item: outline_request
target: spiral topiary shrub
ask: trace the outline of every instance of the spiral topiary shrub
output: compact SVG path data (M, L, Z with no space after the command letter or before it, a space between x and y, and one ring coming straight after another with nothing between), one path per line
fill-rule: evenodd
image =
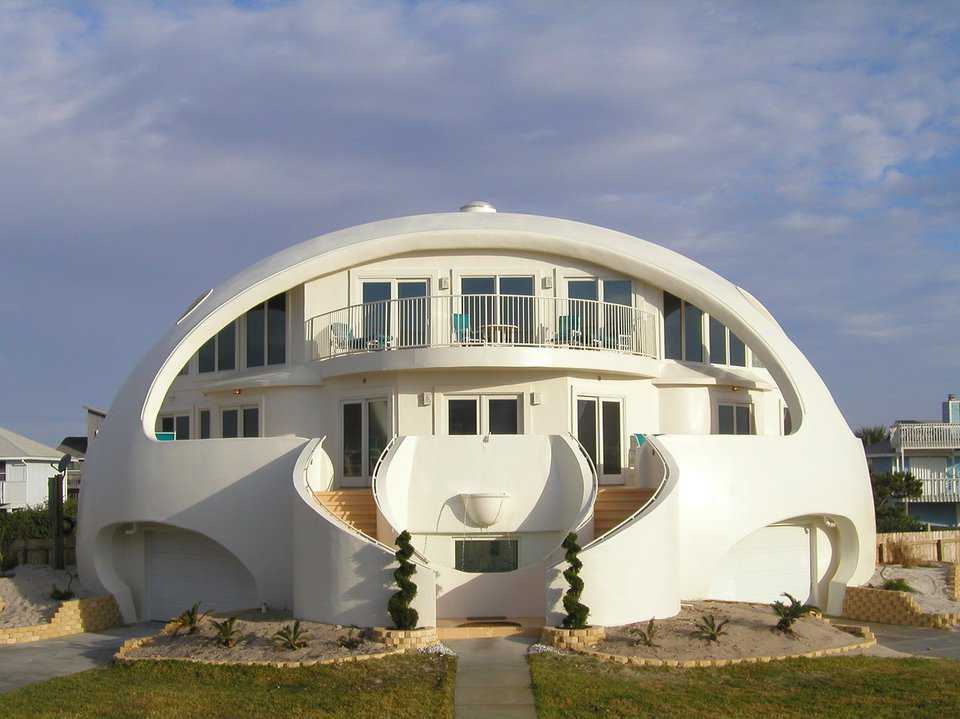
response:
M416 628L418 620L418 612L410 606L417 593L417 585L409 579L416 571L416 566L410 560L414 550L410 543L411 535L405 530L397 537L396 542L398 549L395 556L400 565L394 573L394 578L399 589L388 601L388 611L397 629L403 630Z
M578 558L581 548L577 543L577 533L569 533L561 546L566 550L565 558L570 566L562 573L569 586L562 599L566 615L562 623L563 628L581 629L586 627L590 608L579 602L584 586L584 581L578 576L583 564Z

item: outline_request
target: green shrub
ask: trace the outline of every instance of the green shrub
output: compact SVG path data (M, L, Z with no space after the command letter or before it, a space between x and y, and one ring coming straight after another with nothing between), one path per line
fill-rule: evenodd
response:
M48 538L52 536L49 519L47 503L44 503L12 512L0 513L0 549L4 549L4 544L14 540L37 539ZM64 518L71 521L64 523L68 526L75 526L77 514L77 501L74 497L64 501L63 513Z
M364 643L364 636L354 628L350 630L347 634L338 637L337 642L338 646L350 650L356 649Z
M899 578L897 579L888 579L884 581L882 588L885 590L906 592L915 593L916 591L905 579Z
M629 634L636 637L635 645L643 644L648 647L655 647L659 646L654 641L657 630L653 617L649 621L645 630L638 627L632 627L627 630Z
M712 614L704 614L701 618L695 622L695 629L694 634L700 638L708 641L719 642L719 638L727 633L725 627L729 623L729 619L722 619L718 621L716 617Z
M204 619L208 616L209 612L201 612L200 609L201 602L197 602L191 608L186 610L173 620L175 624L174 635L178 634L181 630L186 630L188 634L194 634L199 628Z
M286 625L279 630L273 635L272 640L275 646L292 651L304 648L308 645L304 634L301 630L301 624L299 620L295 620L292 624Z
M569 586L562 600L566 615L561 625L566 628L586 628L590 609L579 601L584 587L584 581L578 576L583 564L578 558L581 549L577 542L577 533L569 533L561 546L566 550L565 558L570 566L562 573Z
M410 561L414 551L410 541L412 536L405 530L397 537L396 544L398 548L395 557L400 565L393 575L400 590L391 596L388 602L388 611L396 627L402 630L416 628L418 620L418 612L410 606L417 593L417 585L410 579L416 572L416 565Z
M235 645L240 635L240 631L234 626L238 618L234 616L226 619L222 622L214 621L211 622L216 629L215 641L222 646L230 648Z
M778 600L771 605L778 619L775 630L788 634L793 634L792 625L803 616L819 610L816 606L812 605L804 604L788 593L784 593L780 596L786 597L789 601L789 605L783 602Z

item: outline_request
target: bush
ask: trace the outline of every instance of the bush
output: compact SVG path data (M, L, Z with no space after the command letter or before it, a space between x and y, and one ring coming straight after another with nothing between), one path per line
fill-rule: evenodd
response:
M819 610L816 606L804 604L788 593L781 594L791 602L788 604L778 600L771 605L778 619L775 629L786 634L793 634L792 625L803 616Z
M226 619L222 622L214 621L211 622L216 629L215 641L222 646L229 648L235 645L240 635L240 631L234 626L238 618L234 616Z
M187 634L194 634L199 628L204 619L208 616L209 612L202 612L199 610L201 603L197 601L191 608L186 610L173 620L175 625L174 630L174 635L178 634L180 630L187 630Z
M561 546L566 550L565 558L570 566L562 574L570 586L565 593L562 602L567 613L561 625L566 628L586 628L590 609L579 601L584 587L584 581L578 576L583 564L578 558L581 549L577 542L577 533L569 533Z
M888 579L884 581L882 588L885 590L906 592L915 593L916 591L905 579L899 578L897 579Z
M418 620L418 612L410 606L417 593L417 585L409 579L416 573L416 566L409 560L413 554L413 549L410 543L411 535L405 530L397 537L396 544L398 548L395 557L400 565L393 575L399 589L388 601L388 611L396 627L402 630L416 628Z
M20 510L0 514L0 550L4 543L16 540L35 539L44 539L52 536L49 519L47 503L44 503ZM77 501L75 497L64 501L63 513L67 527L75 526L77 514Z
M718 622L716 617L712 614L704 614L701 618L695 622L695 627L694 634L700 638L708 641L719 642L719 638L727 633L725 627L729 623L729 619L722 619Z
M338 646L350 650L354 650L364 643L364 635L355 629L351 629L347 634L338 637L337 642Z
M301 630L301 624L299 620L295 620L292 624L284 626L273 635L272 640L275 646L292 651L304 648L309 644Z

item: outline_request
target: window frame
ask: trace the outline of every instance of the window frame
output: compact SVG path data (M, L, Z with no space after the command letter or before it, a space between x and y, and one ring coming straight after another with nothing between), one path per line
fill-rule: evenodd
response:
M190 440L193 427L192 417L190 412L182 411L175 411L158 414L155 426L155 432L163 432L172 431L175 435L175 441ZM178 420L186 419L187 425L187 436L181 437L177 426ZM167 419L173 420L173 430L167 430L163 429L163 421Z
M371 486L373 472L375 468L375 462L371 462L369 455L370 450L369 443L370 435L369 412L369 403L381 401L386 402L386 412L388 420L387 436L384 448L396 437L396 424L393 411L394 405L392 396L388 393L379 393L361 397L349 397L341 399L338 403L338 421L339 440L338 473L340 486L345 487L363 488ZM344 420L344 408L348 405L361 405L361 440L360 444L361 460L361 475L348 477L344 474L346 443L346 436Z
M247 369L263 369L286 366L291 363L291 335L292 327L291 294L288 290L275 295L247 310L243 315L243 337L240 345L242 349L243 367ZM284 358L282 362L270 362L270 331L272 326L270 320L270 303L280 297L284 297L284 319L283 323L284 343ZM249 324L249 313L258 309L263 312L262 348L263 354L263 363L257 364L250 364L250 348L249 344L251 335ZM237 355L241 354L239 349Z
M219 408L220 432L220 438L227 439L250 439L261 438L265 436L263 410L260 404L254 404L247 403L233 405L223 406ZM223 420L224 414L232 411L237 413L237 432L236 436L226 437L223 432L224 424ZM245 410L255 409L257 413L258 434L254 436L245 436L246 426Z
M626 437L625 429L626 421L626 398L621 395L608 395L585 392L574 392L572 410L572 434L581 443L579 428L579 401L594 401L595 413L595 448L596 458L590 457L594 463L600 484L612 484L616 485L624 483L624 474L627 468L627 453L629 442L625 441ZM619 431L618 435L619 449L619 471L615 473L608 472L603 459L604 447L603 442L605 427L603 416L603 403L616 403L619 407Z
M520 568L520 537L516 535L485 534L480 536L474 535L468 535L454 536L454 570L468 574L501 574L515 571ZM510 544L514 547L514 566L510 568L494 570L468 570L462 568L460 546L466 546L466 542L484 542L488 543L503 542Z
M755 415L755 410L754 403L749 401L737 401L726 400L717 402L716 407L716 434L726 436L757 436L757 419ZM731 433L724 433L720 432L720 413L721 407L731 407L733 412L733 427L734 431ZM740 431L737 409L741 409L746 408L748 413L748 431L744 432Z
M197 366L197 375L208 375L223 372L236 371L238 367L240 340L240 324L238 320L234 320L222 328L205 342L201 346L195 354ZM221 334L232 325L233 327L233 367L221 368ZM214 368L211 370L205 370L201 368L200 355L204 348L212 342L213 344L213 354ZM188 373L181 370L180 377ZM189 367L189 362L184 366Z
M443 415L442 422L443 434L450 436L513 436L525 434L524 407L524 392L503 392L463 393L451 392L443 395ZM450 435L449 430L450 426L449 405L450 400L474 400L477 408L477 430L475 434ZM502 433L494 433L490 431L490 413L489 404L490 400L511 400L516 402L517 418L517 430L516 434Z

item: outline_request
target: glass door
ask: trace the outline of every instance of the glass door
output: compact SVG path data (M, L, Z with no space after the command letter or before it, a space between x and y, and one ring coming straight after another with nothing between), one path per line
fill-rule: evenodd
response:
M619 479L623 469L623 460L622 400L618 399L607 399L592 397L578 397L576 404L576 420L577 438L595 465L602 483L605 477L608 483L615 478Z
M423 280L402 280L397 282L398 313L398 347L421 347L428 345L429 331L428 325L429 319L429 299L427 293L427 282Z
M499 315L498 322L505 327L505 337L513 343L522 344L533 344L535 339L534 308L534 279L531 275L523 277L498 277L499 303Z
M567 282L568 309L570 344L591 345L595 338L599 337L599 319L597 310L598 290L598 282L594 279L572 279Z
M390 334L390 326L391 322L390 301L392 292L391 281L363 281L362 286L362 336L365 347L373 349L381 349L387 347Z

